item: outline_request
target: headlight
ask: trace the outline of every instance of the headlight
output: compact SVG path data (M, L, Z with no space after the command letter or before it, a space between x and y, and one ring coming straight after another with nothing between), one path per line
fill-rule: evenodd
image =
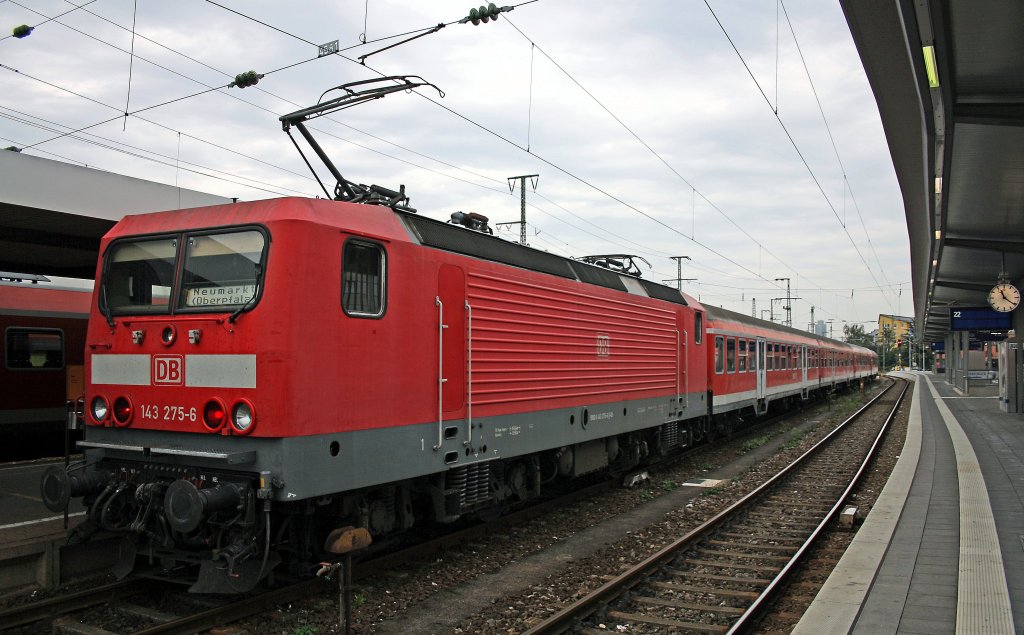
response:
M90 411L95 422L103 422L106 418L108 414L108 404L105 398L101 396L97 396L92 399Z
M251 432L255 422L255 415L253 407L248 401L243 400L236 403L232 410L232 417L231 422L233 426L238 433L245 434Z

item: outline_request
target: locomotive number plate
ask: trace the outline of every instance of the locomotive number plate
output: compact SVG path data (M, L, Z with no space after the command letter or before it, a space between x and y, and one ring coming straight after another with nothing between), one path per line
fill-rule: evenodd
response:
M198 418L198 413L195 407L190 408L183 406L142 404L140 407L140 413L143 420L152 421L195 422Z

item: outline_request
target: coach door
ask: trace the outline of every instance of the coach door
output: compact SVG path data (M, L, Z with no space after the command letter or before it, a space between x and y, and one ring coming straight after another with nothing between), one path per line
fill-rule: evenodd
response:
M801 378L801 395L802 399L808 399L808 350L806 345L801 345L800 352Z
M757 363L756 374L756 396L758 404L758 411L763 413L766 409L766 405L764 402L766 395L766 340L763 338L758 338L756 344L757 348L756 359Z

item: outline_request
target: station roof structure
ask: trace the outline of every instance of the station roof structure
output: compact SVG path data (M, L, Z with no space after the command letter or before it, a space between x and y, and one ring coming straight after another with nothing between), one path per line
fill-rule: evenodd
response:
M950 307L987 307L987 294L1004 272L1013 283L1024 277L1024 38L1020 37L1024 19L1024 3L1014 0L902 0L898 2L863 2L859 0L840 0L878 106L904 201L910 240L916 334L924 341L942 340L948 332Z
M11 151L0 151L0 271L90 279L94 277L101 238L121 217L129 214L230 203L231 199Z

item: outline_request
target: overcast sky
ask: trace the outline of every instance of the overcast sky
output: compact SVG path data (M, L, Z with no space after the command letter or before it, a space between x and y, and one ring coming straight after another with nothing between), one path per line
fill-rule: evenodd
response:
M528 243L537 248L572 257L612 253L636 254L651 262L642 275L656 281L676 278L675 256L683 256L684 290L710 304L767 317L773 298L785 297L784 277L791 280L794 327L807 328L813 304L816 320L831 320L838 337L844 322L861 322L869 332L880 313L912 314L908 241L902 201L874 101L838 2L811 0L608 1L542 0L520 5L490 24L457 24L358 62L356 58L403 39L381 39L457 20L469 12L464 1L337 0L328 2L98 0L69 2L53 0L0 0L0 22L6 35L18 24L39 25L29 37L0 39L0 142L37 155L244 200L322 193L281 128L277 116L315 103L328 87L388 75L419 75L445 92L399 93L315 121L313 132L348 180L406 189L420 214L446 220L453 211L480 212L496 222L519 220L519 191L510 194L506 178L539 173L538 190L527 189ZM251 70L267 75L254 88L224 88L236 74ZM319 58L315 45L338 39L342 53ZM518 241L514 225L501 235Z

